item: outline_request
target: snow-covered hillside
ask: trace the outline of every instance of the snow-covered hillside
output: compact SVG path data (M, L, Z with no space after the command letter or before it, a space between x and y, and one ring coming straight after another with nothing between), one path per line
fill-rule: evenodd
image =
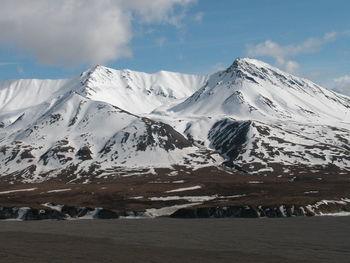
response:
M268 173L278 175L296 167L310 169L332 166L347 174L350 170L350 98L336 93L307 80L288 74L260 61L249 59L237 59L228 69L209 76L201 76L167 72L149 74L127 70L117 70L97 66L73 78L58 80L17 80L0 82L0 174L9 181L18 180L27 182L42 181L63 176L72 182L82 178L101 177L107 174L117 175L121 172L145 169L150 173L154 173L153 168L186 166L188 170L204 166L217 166L225 161L225 165L246 173Z
M83 174L98 174L102 176L105 171L114 172L120 168L133 170L138 168L171 167L171 165L184 165L196 167L217 164L215 158L221 160L219 156L205 149L199 149L168 125L134 114L135 113L147 113L163 103L169 103L189 95L205 80L207 76L182 75L177 73L163 72L153 74L114 70L98 66L74 78L63 80L28 80L4 81L0 83L0 172L2 176L14 177L23 181L41 181L63 174L75 175L70 179L78 178Z
M131 114L117 107L107 103L88 99L74 92L69 92L63 97L38 106L33 107L27 110L15 121L1 130L0 167L2 175L10 175L22 178L25 181L41 181L62 174L62 170L67 171L77 176L81 176L81 174L94 173L101 175L106 169L111 171L115 167L133 168L142 167L169 167L176 164L181 165L189 164L202 166L215 163L215 159L211 158L209 151L205 152L192 144L180 134L168 125Z
M291 75L263 62L252 59L236 59L228 69L214 74L209 78L205 85L184 101L174 106L159 108L153 112L161 117L153 116L174 126L187 137L193 141L218 151L232 164L253 173L259 171L258 166L264 171L273 171L272 166L304 165L309 166L318 165L322 166L335 165L343 169L350 169L350 98L322 87L308 80ZM257 165L247 165L253 163Z
M162 71L154 74L150 74L128 70L116 70L101 66L96 66L76 77L68 79L48 80L28 79L0 81L0 110L1 114L5 112L25 109L64 95L66 92L73 91L93 100L102 101L106 102L135 114L142 114L150 112L165 103L166 104L179 99L184 99L191 95L207 81L208 76L204 75L193 75Z
M350 122L350 98L339 94L324 88L308 80L296 77L260 61L253 59L236 59L232 65L224 71L219 72L212 75L204 86L182 103L171 108L172 111L187 115L228 115L237 119L276 120L288 120L318 123Z
M83 73L82 76L83 91L81 93L94 100L103 101L119 107L132 113L139 114L149 113L156 108L164 104L168 104L177 100L186 98L191 95L207 82L208 76L194 75L190 75L163 71L153 74L149 74L140 72L136 72L128 70L114 70L101 66L97 66L91 70Z

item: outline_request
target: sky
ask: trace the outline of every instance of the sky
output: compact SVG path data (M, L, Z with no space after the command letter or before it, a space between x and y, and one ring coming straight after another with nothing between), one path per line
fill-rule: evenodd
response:
M117 69L128 69L151 73L163 70L195 74L210 74L227 67L238 57L250 57L262 60L296 75L308 78L324 86L350 96L350 21L349 16L350 0L298 0L294 1L262 0L107 0L1 0L0 19L0 79L35 78L64 78L76 75L97 64Z

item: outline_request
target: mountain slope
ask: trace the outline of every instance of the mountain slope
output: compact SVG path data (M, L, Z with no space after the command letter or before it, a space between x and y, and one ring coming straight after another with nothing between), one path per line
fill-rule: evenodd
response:
M29 79L0 81L0 119L6 112L21 111L34 106L61 96L70 91L75 92L93 100L103 101L124 109L135 114L146 113L150 112L164 103L169 103L178 99L182 99L189 96L205 83L209 76L193 75L162 71L154 74L150 74L128 70L116 70L101 66L97 66L75 77L68 79L47 80Z
M326 173L331 174L350 173L350 98L336 93L309 81L281 71L265 63L251 59L237 59L228 69L209 76L186 75L178 73L162 72L151 74L122 70L115 70L100 66L95 67L74 78L63 80L21 80L0 82L0 175L8 181L37 182L54 179L69 182L90 182L92 178L105 178L131 174L155 174L154 168L184 169L190 173L199 167L218 166L222 163L227 167L247 174L291 175L297 173Z
M118 170L163 167L170 167L175 164L190 167L198 167L217 164L215 158L211 157L212 153L208 150L199 149L168 125L129 113L117 107L107 103L90 99L72 91L63 95L35 106L27 108L15 121L0 129L0 173L11 181L15 179L26 182L38 182L68 174L70 181L79 179L83 176L100 175L108 170L110 174L118 174Z
M176 100L185 98L189 96L203 85L207 80L208 76L194 75L190 75L163 71L153 74L149 74L140 72L136 72L128 70L118 70L110 69L102 66L98 66L82 74L82 83L84 87L82 94L92 99L106 102L112 104L130 112L137 114L149 113L156 108L164 104L168 104Z
M301 173L316 173L323 174L324 167L332 167L332 174L337 175L341 169L350 171L350 134L349 130L326 125L319 125L295 123L291 124L282 123L269 124L256 121L238 121L226 118L216 123L209 132L209 139L211 142L211 147L217 150L225 157L228 165L253 174L257 173L285 175L291 175Z
M276 120L289 120L307 122L332 123L340 121L350 123L350 98L333 92L305 79L299 78L287 73L281 71L265 63L252 59L237 59L227 70L216 73L212 75L204 86L182 103L171 108L172 111L187 115L229 115L237 119Z
M227 70L216 73L209 77L205 85L184 101L168 108L161 108L153 112L158 114L160 119L175 127L191 140L215 150L222 154L229 165L250 173L274 171L278 165L278 171L283 166L306 166L302 169L308 170L312 166L327 166L332 165L341 169L350 169L350 98L322 87L312 82L284 72L265 63L252 59L237 59Z

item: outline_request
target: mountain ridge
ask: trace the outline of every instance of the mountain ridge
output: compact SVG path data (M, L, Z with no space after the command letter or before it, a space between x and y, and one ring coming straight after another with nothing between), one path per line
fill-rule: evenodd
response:
M258 120L275 118L282 119L291 119L295 121L315 121L320 117L324 123L326 117L330 119L334 118L345 119L350 123L350 116L342 111L350 109L350 98L346 96L324 88L312 82L305 79L293 76L267 64L253 59L236 59L230 67L223 71L218 72L211 75L207 83L186 100L170 109L172 111L189 114L202 115L218 114L234 116L239 119L245 119L254 118ZM331 112L336 110L338 111L333 116ZM208 104L209 100L214 102Z
M350 98L324 88L308 80L296 77L258 60L244 58L235 60L231 66L210 76L189 75L162 71L154 74L122 70L116 70L101 66L94 67L73 78L57 80L24 80L0 82L0 171L3 177L10 178L14 177L26 182L50 180L65 174L70 174L70 181L93 175L102 177L106 171L116 177L126 169L136 170L141 168L153 173L152 168L183 166L190 170L202 167L222 165L234 170L250 174L261 173L273 175L288 174L290 169L297 167L302 173L311 168L322 172L322 166L334 165L342 171L350 171L350 113Z

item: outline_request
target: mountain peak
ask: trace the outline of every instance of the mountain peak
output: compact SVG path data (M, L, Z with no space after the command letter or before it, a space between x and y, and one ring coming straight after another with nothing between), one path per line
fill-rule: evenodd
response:
M81 85L77 92L90 99L107 102L113 105L135 114L148 113L160 106L189 96L194 92L204 85L209 76L191 75L162 71L152 74L134 71L128 69L118 70L99 65L97 65L86 71L80 75L80 81Z
M113 74L111 69L107 67L99 65L96 65L84 72L80 74L82 86L83 85L85 86L89 83L94 82L98 82L106 78L108 78Z
M349 99L330 90L324 88L308 80L287 73L259 60L247 58L237 58L230 67L225 70L211 75L206 85L199 90L189 98L183 102L171 108L171 110L185 114L226 115L230 115L237 119L265 119L270 120L274 119L297 120L303 122L330 122L335 119L342 120L350 118L345 113L349 107Z
M226 72L239 71L248 71L265 69L269 69L277 72L278 71L283 72L269 64L259 60L250 58L236 58L232 64L226 71Z

